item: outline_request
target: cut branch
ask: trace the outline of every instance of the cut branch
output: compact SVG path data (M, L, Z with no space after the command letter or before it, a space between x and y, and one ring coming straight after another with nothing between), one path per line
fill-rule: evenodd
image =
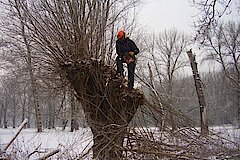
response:
M25 119L19 127L15 135L14 136L4 149L5 152L8 148L13 142L17 137L27 123L28 121L28 119Z

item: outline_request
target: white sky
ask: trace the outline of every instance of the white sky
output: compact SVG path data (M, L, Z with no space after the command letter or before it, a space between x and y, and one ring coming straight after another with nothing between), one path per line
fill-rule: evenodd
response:
M152 29L157 32L166 29L170 29L174 27L179 30L181 30L185 31L189 33L193 32L191 25L193 25L193 21L196 20L193 16L197 14L198 12L195 8L191 7L188 1L189 0L143 0L144 3L140 11L138 19L141 25L148 28L148 29ZM235 21L239 21L239 13L237 16L237 11L231 13L231 15L225 16L226 19ZM239 0L235 0L232 2L233 6L236 6L236 1L238 1Z
M190 7L188 3L188 0L144 0L144 3L142 8L140 11L139 16L139 20L140 24L154 30L155 31L161 31L165 29L173 28L174 27L179 30L189 31L192 30L190 26L195 18L191 17L196 13L196 9Z

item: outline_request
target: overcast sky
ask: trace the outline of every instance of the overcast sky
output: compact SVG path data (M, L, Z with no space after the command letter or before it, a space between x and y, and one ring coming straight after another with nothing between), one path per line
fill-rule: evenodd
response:
M183 31L189 34L195 34L193 29L191 26L196 19L197 18L193 16L197 16L198 10L192 7L190 7L188 0L143 0L144 2L141 9L140 10L138 18L139 22L141 25L146 27L150 30L154 30L156 32L160 32L164 30L165 29L171 29L175 27L178 30ZM236 11L230 15L226 16L225 16L224 20L226 19L240 22L239 13L238 11L238 17L237 15L237 11ZM199 49L199 48L194 45L189 47L194 49L193 50L195 54L196 52L199 57L201 53ZM201 65L200 70L205 70L207 66L209 68L208 64L203 65L202 63ZM234 4L239 0L234 0L233 2ZM191 70L189 66L189 73L191 73ZM215 66L211 66L211 68L215 68ZM199 59L201 58L197 57L199 61ZM217 65L216 68L218 68Z
M143 6L140 11L139 16L139 21L141 25L149 27L155 31L162 31L163 29L167 29L175 27L176 28L180 30L184 30L187 31L192 30L190 26L193 20L193 15L197 13L195 9L190 7L188 3L188 0L144 0L144 2Z
M198 13L196 9L192 7L190 7L188 0L142 0L144 1L144 3L140 11L139 16L138 18L141 25L146 26L150 29L154 29L154 31L162 31L163 29L167 29L175 27L179 30L183 30L187 32L193 32L193 30L191 27L195 17L192 17ZM229 19L234 20L240 19L238 14L238 18L237 19L236 13L230 16L226 17ZM235 3L235 1L232 2Z

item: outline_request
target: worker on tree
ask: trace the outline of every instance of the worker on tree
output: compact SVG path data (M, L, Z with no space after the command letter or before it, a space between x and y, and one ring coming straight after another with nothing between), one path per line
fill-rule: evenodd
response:
M123 63L127 63L128 73L128 87L129 89L133 89L134 83L134 73L136 64L136 60L135 55L139 54L139 50L135 43L130 39L127 37L125 37L126 35L124 31L122 30L117 33L117 34L116 49L117 55L118 55L116 60L117 66L117 75L123 77L123 73L124 71L123 67Z

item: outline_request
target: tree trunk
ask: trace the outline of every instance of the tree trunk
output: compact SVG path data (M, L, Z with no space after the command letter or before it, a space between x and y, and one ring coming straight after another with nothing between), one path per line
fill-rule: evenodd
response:
M127 128L128 125L137 110L138 107L143 104L143 100L144 98L142 94L136 90L128 91L127 87L124 84L124 79L113 79L116 73L117 72L108 66L102 66L98 61L94 60L84 61L85 60L75 63L69 63L60 67L66 71L66 75L68 79L69 79L77 94L77 98L83 105L84 112L85 112L88 124L92 131L94 143L93 148L93 157L101 160L116 159L121 159L122 155L124 138L126 134Z
M60 111L62 126L62 130L63 132L66 128L68 120L65 118L67 117L66 114L66 107L65 103L66 97L66 88L68 87L64 87L62 91L63 91L63 99L62 97L59 113Z
M62 126L62 131L64 131L66 129L68 121L67 116L66 114L67 110L65 106L63 106L62 113L61 112Z
M5 102L5 106L3 108L3 127L6 128L7 128L7 102Z
M68 120L64 118L62 121L62 131L64 131L65 130L67 126Z
M48 110L47 119L47 128L50 129L51 129L51 105L49 102L48 106Z
M51 121L50 125L50 128L54 129L55 127L55 112L56 114L55 109L55 105L53 102L51 110L50 123Z
M26 104L22 105L22 109L21 120L22 122L25 118L25 105Z
M238 116L237 114L238 118L238 128L240 128L240 76L238 73L238 79L237 92L237 102L238 112Z
M0 128L2 128L2 117L3 115L2 110L1 108L0 115Z
M34 80L31 80L31 87L33 95L33 99L35 110L35 115L36 121L35 123L37 128L37 132L42 132L42 128L41 115L39 103L38 96L36 92L36 84Z
M194 79L196 90L198 97L200 108L200 114L201 130L201 134L203 135L207 135L208 133L208 123L207 118L206 105L205 101L202 87L202 83L199 75L196 61L195 56L196 55L193 55L191 50L187 52L191 65Z
M42 132L42 128L41 115L39 103L39 98L37 94L37 88L36 79L34 75L34 68L32 62L32 55L30 47L30 43L27 37L26 32L25 26L24 22L25 18L22 14L20 10L17 6L18 5L16 1L16 8L21 24L20 22L21 31L21 35L23 39L23 42L26 48L25 58L27 65L28 72L29 74L31 89L32 94L33 98L34 105L35 111L37 132Z
M70 97L71 101L70 99L71 107L71 132L75 131L73 130L78 130L79 128L78 122L77 119L77 112L78 112L75 102L74 92L72 88L70 88Z
M23 95L21 95L23 96L19 95L21 102L22 100L21 106L22 110L21 119L22 123L24 121L26 114L26 100L27 96L26 92L26 88L24 88ZM26 129L26 124L25 127Z
M13 116L12 120L13 126L11 127L16 128L16 106L14 102L13 109Z
M48 105L48 118L47 119L48 123L47 121L48 124L47 125L48 129L54 128L54 105L53 104L49 102Z
M4 128L7 128L7 110L5 108L3 115L3 122Z
M28 120L27 127L28 128L32 127L31 126L31 108L29 104L28 103L27 111L27 115L26 116ZM30 99L29 96L28 98Z
M14 93L13 98L13 115L12 120L13 126L11 127L16 128L16 97Z

